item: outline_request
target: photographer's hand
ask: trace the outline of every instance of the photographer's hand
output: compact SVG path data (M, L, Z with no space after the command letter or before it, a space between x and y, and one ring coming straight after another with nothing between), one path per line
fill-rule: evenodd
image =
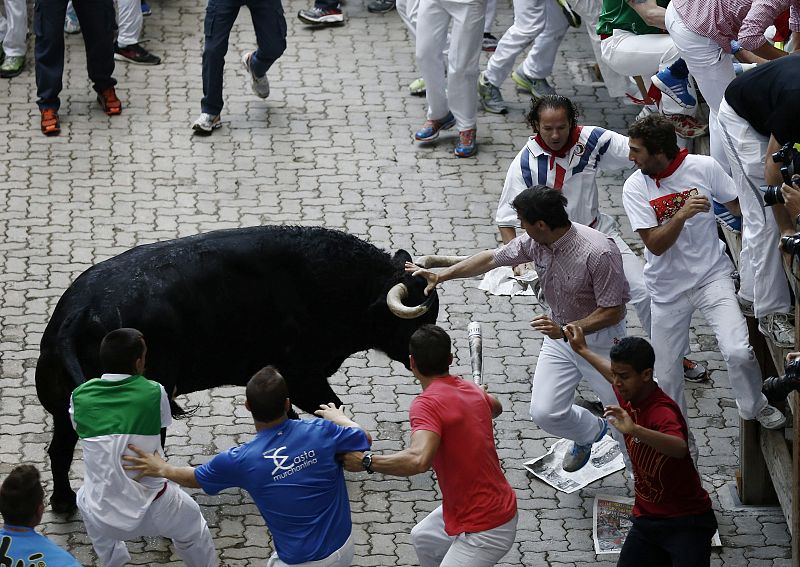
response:
M781 190L785 203L784 205L792 219L796 219L800 211L800 182L796 181L791 185L787 184L782 185Z

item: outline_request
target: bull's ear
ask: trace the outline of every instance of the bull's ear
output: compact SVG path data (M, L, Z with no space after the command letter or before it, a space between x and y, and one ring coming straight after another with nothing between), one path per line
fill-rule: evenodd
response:
M403 265L407 262L413 262L412 256L406 251L402 249L398 249L395 253L393 257L393 262L398 263L398 262Z

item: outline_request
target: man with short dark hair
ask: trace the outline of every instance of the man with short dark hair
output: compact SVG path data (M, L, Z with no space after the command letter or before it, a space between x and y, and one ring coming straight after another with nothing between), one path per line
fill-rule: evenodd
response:
M682 345L695 310L699 310L713 328L726 365L740 416L744 419L757 419L764 427L775 429L783 426L785 419L779 410L769 405L761 390L761 374L750 345L746 323L737 302L732 276L733 267L717 234L717 227L711 207L712 199L722 204L734 214L739 215L737 194L732 180L715 160L708 156L689 155L686 150L678 150L674 126L659 115L651 115L636 122L629 130L630 158L639 169L624 183L623 202L633 230L639 234L645 246L645 282L651 295L652 339L656 353L655 373L660 386L679 406L686 419L687 409L682 380Z
M0 486L0 512L5 523L0 531L0 565L48 565L54 567L81 567L80 563L70 554L59 547L46 537L33 530L41 521L44 511L44 493L40 480L40 474L34 465L24 464L13 469Z
M411 337L409 346L411 371L424 391L413 400L409 412L412 432L410 446L405 450L389 455L356 452L345 455L345 465L349 471L365 471L401 476L410 476L434 469L442 494L442 504L412 529L411 540L422 567L489 567L498 563L513 545L518 519L515 494L502 472L495 447L492 422L503 410L500 402L477 385L450 374L449 369L453 359L450 338L444 330L434 325L422 325Z
M285 380L274 367L268 366L256 373L247 384L245 406L252 415L256 431L255 439L221 453L200 467L179 467L168 464L160 456L132 447L139 457L122 457L130 463L124 469L140 472L140 477L166 478L187 487L203 489L206 493L215 494L227 488L241 487L251 495L273 537L275 551L268 563L269 567L312 565L330 567L349 567L354 554L350 510L342 465L337 459L338 454L369 449L371 437L332 404L323 405L316 413L326 419L292 420L287 415L291 405Z
M162 536L172 539L177 554L189 567L212 567L217 564L216 553L210 532L199 508L193 499L172 482L150 478L138 483L122 468L121 455L130 453L127 445L134 443L150 453L161 454L161 430L171 424L170 403L163 386L144 377L147 348L142 334L137 329L123 328L109 332L100 344L100 358L103 375L79 386L71 393L70 416L81 442L85 467L84 482L77 495L77 504L100 564L104 567L119 567L131 560L124 540L147 536Z
M605 414L612 426L624 434L635 476L635 502L633 510L633 524L621 551L617 567L630 567L671 565L677 567L710 565L711 540L717 525L711 502L691 458L688 445L689 435L687 423L675 401L666 395L653 380L655 357L654 350L644 338L626 337L611 349L608 360L597 355L587 347L583 331L578 326L567 325L567 336L573 349L597 369L614 388L618 403L605 407Z
M584 378L603 403L614 403L613 391L600 374L568 347L562 328L568 323L578 324L591 333L591 348L603 356L625 333L625 305L630 298L629 287L623 272L622 256L613 239L587 226L571 222L566 211L567 199L558 191L538 184L523 191L512 201L524 233L499 249L480 252L438 273L407 264L405 269L428 280L427 293L439 283L452 279L478 276L500 266L512 266L527 262L534 262L550 312L535 317L530 325L545 336L534 373L530 412L533 421L548 433L574 441L573 447L565 456L563 467L568 472L579 470L589 461L592 444L602 439L608 430L606 421L593 415L590 411L573 403L574 390Z

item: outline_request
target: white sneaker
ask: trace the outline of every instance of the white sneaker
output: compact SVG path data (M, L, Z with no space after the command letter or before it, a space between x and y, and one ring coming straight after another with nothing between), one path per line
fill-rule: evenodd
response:
M213 130L221 127L221 122L220 115L213 115L206 113L201 113L197 120L192 124L192 128L196 135L207 136L212 134Z
M245 52L242 57L242 62L244 66L251 78L251 87L254 94L260 98L267 98L270 93L270 86L266 74L259 76L255 75L250 64L254 52Z
M795 330L788 313L772 313L759 318L759 328L760 332L773 341L778 346L782 348L793 348L795 341Z
M776 408L770 405L766 405L765 407L755 418L764 428L774 430L784 427L786 420L785 416Z

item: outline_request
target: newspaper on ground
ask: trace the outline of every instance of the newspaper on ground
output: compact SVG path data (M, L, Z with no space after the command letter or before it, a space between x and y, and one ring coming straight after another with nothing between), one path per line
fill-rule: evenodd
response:
M572 493L603 477L607 476L624 468L624 462L618 443L611 437L607 435L593 445L589 463L578 471L570 473L563 470L562 464L565 453L571 449L573 441L565 439L561 439L552 445L548 453L543 456L523 463L526 469L534 475L555 488L566 493Z
M593 535L595 554L607 554L620 553L622 547L632 525L631 519L634 499L628 497L608 495L597 495L594 500L593 511ZM722 547L718 530L712 538L711 545L714 549Z
M505 295L509 296L522 295L536 295L534 284L538 283L538 274L532 269L528 269L520 276L515 276L512 267L497 267L486 274L479 285L479 289L486 291L494 295Z

